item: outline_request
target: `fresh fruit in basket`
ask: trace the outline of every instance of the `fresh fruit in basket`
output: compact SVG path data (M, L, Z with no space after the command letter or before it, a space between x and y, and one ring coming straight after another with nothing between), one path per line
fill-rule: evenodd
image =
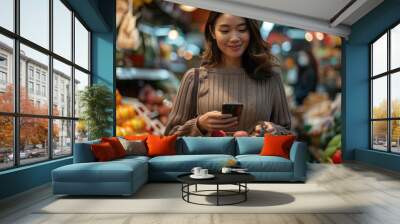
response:
M117 88L116 93L116 105L121 105L122 101L122 97Z
M133 118L124 123L124 127L128 127L132 128L135 132L138 132L144 130L146 126L146 122L141 118L140 117L136 117L134 118Z
M121 126L117 126L116 131L116 135L119 136L123 136L127 135L125 128Z
M129 135L134 133L134 129L130 126L124 126L125 130L128 136Z
M123 121L127 120L134 117L135 115L135 111L133 107L129 105L125 105L123 104L118 106L117 107L117 113L116 115L118 120Z
M142 118L138 117L134 117L134 118L128 120L123 123L122 127L129 130L126 131L133 132L137 132L144 131L146 127L146 123Z

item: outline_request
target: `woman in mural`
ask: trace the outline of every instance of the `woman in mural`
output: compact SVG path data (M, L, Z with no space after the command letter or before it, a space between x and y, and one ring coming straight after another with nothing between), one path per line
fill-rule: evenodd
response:
M217 131L229 132L244 135L250 134L261 127L268 133L287 133L291 126L290 115L282 81L280 75L280 69L275 58L270 52L270 47L262 38L259 31L259 23L254 20L216 12L210 12L206 25L205 35L206 45L200 68L187 71L182 79L169 119L165 132L166 135L176 134L182 136L198 136L211 135ZM222 112L222 104L232 102L243 104L243 108L240 116L233 116Z

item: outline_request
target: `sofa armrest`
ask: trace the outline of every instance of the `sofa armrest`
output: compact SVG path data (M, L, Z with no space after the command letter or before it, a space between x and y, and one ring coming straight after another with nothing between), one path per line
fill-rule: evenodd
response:
M84 142L80 143L76 143L74 144L73 163L78 163L95 162L96 160L91 150L91 145L100 143L100 141L99 140L96 140L92 141Z
M307 146L304 142L295 141L292 145L290 152L290 159L293 163L294 169L293 174L294 172L294 180L297 181L305 181L306 179L307 167L307 163L308 153Z

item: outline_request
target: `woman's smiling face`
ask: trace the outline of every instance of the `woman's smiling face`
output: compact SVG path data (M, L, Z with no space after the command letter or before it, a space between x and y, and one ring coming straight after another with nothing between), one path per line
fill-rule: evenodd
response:
M234 59L235 58L241 57L243 53L247 48L249 43L250 35L245 19L235 16L227 14L223 14L219 16L215 23L215 29L212 31L214 39L216 40L218 48L219 48L225 57Z

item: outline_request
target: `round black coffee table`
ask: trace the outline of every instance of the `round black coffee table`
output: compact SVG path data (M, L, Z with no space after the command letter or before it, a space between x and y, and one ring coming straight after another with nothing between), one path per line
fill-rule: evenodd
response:
M182 194L182 199L187 202L190 203L202 205L216 205L214 204L207 204L197 203L190 200L190 196L216 197L216 204L217 206L238 204L247 200L247 193L249 190L246 184L255 180L255 178L253 175L246 173L231 173L225 174L219 173L213 174L215 177L211 179L194 179L190 177L191 173L186 174L178 175L177 180L181 182L183 187L181 188ZM241 196L239 200L229 203L220 203L221 197L231 197L234 196ZM198 190L196 185L216 185L216 190ZM220 185L234 185L238 186L238 190L228 190L220 189ZM195 191L190 191L190 186L195 185ZM204 193L215 192L215 194L206 194Z

